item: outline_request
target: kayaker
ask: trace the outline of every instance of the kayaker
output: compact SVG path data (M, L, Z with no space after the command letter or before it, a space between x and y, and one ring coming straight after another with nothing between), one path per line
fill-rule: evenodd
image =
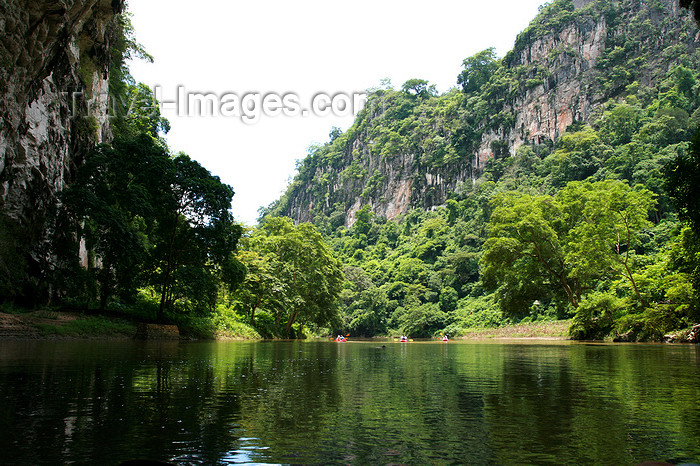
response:
M446 334L445 336L443 336L442 340L445 341L449 341L449 339Z
M402 336L401 339L402 343L403 342L407 341L407 337L406 336Z

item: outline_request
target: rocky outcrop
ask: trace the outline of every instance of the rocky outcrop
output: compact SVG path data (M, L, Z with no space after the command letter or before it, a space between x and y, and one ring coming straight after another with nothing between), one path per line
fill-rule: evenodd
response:
M25 251L8 251L8 247L0 248L0 269L17 259L11 254L28 255L22 259L35 264L48 261L46 244L52 228L49 214L57 204L56 194L69 182L74 167L79 164L85 152L97 143L110 139L110 130L107 112L110 47L115 29L116 16L123 9L123 0L0 0L0 111L0 228L13 224L22 238L20 244Z
M679 47L692 53L700 44L700 36L690 14L678 6L677 0L646 2L635 0L574 0L567 5L564 0L551 3L517 39L513 49L502 61L494 96L484 94L482 103L489 106L488 115L480 121L468 121L469 143L455 143L459 137L451 130L461 125L446 124L435 133L455 151L446 163L431 163L431 147L439 143L422 140L417 134L403 135L411 141L414 149L407 149L399 143L373 140L366 130L375 120L379 126L401 114L399 110L377 106L358 120L339 160L323 154L303 166L300 174L280 202L277 214L289 215L297 221L315 221L317 216L329 218L334 228L341 215L344 225L352 226L357 210L366 204L378 215L391 219L413 207L431 209L444 204L448 195L471 186L484 170L488 161L495 157L514 156L522 144L551 145L575 122L591 123L605 103L625 95L628 86L634 84L639 90L656 86L675 62L673 49Z
M605 47L608 30L605 17L601 16L585 22L573 24L557 33L549 34L536 39L514 54L510 61L510 67L540 65L546 65L550 74L538 84L526 87L506 109L515 113L515 123L512 127L485 133L473 164L482 169L486 161L494 156L493 141L505 141L512 156L518 147L524 143L540 144L547 140L554 141L575 121L588 121L593 111L602 100L603 96L595 91L595 80L598 74L595 66Z
M663 76L671 60L662 53L668 46L679 45L694 49L698 46L700 38L696 29L688 27L690 23L688 12L679 8L675 0L660 1L661 7L633 1L619 2L626 14L616 19L616 25L609 25L604 9L598 10L593 0L580 0L572 2L577 9L588 8L589 14L582 14L565 27L520 43L506 60L509 68L524 67L545 69L546 73L531 73L534 85L526 85L506 109L515 115L514 126L489 131L483 134L482 141L474 160L474 167L482 168L487 160L494 156L493 147L494 142L504 143L512 156L523 143L539 144L545 141L554 141L574 122L588 122L599 106L624 90L624 85L617 89L600 89L599 82L602 74L615 71L597 67L600 57L615 47L621 37L641 34L631 24L642 25L650 28L645 39L649 56L641 68L628 71L644 87L652 86ZM690 30L692 34L685 34L684 29Z

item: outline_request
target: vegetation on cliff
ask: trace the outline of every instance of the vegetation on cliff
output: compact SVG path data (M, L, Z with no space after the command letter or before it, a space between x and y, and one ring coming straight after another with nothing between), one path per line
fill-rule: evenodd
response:
M244 229L234 221L230 210L234 190L184 153L172 153L163 136L170 128L148 86L134 82L126 65L128 58L151 58L134 39L128 15L122 11L110 22L111 46L103 55L109 75L110 139L96 145L94 115L75 115L76 125L84 131L84 146L92 147L75 162L68 185L60 191L49 213L51 227L40 270L31 271L23 261L0 261L0 305L13 312L29 304L43 308L40 312L54 314L53 308L75 310L85 314L117 315L128 319L177 323L185 336L300 337L304 327L313 329L337 320L337 298L342 282L342 269L311 224L296 226L286 220L272 220L244 240L244 250L237 249ZM0 258L29 255L21 250L22 238L3 223L0 232ZM247 306L249 296L268 307L273 301L279 304L271 321L254 317L255 307ZM86 56L80 66L84 86L91 89L95 57ZM88 333L99 326L83 325L80 331L71 333L74 323L57 332L68 335ZM43 322L42 332L52 326ZM268 282L276 288L266 289ZM103 321L95 317L90 322Z
M110 60L113 139L82 155L51 214L56 227L44 255L47 266L32 273L23 262L0 264L0 277L22 273L28 288L3 278L0 289L4 302L18 302L30 289L60 305L86 311L115 312L142 320L169 320L187 327L192 335L210 335L218 330L269 337L301 337L306 332L337 331L363 337L401 333L417 337L464 334L471 328L571 319L570 335L575 338L659 339L700 321L700 238L697 201L700 140L690 143L700 123L700 62L695 24L673 11L672 0L648 2L597 0L577 9L570 0L554 0L519 36L512 51L500 60L490 48L465 59L456 87L441 95L424 79L411 79L395 90L388 81L372 91L366 106L346 133L333 129L328 143L312 148L284 196L263 211L260 226L245 232L229 212L233 190L184 153L173 154L161 136L169 128L147 86L135 83L123 64L129 56L149 57L133 39L127 17L119 16ZM22 239L2 224L0 250L17 253ZM90 116L82 122L82 135L96 132Z
M279 201L263 211L263 215L286 215L314 221L345 265L346 284L342 294L344 331L367 336L397 332L426 337L442 333L459 336L466 328L572 317L571 336L589 340L618 335L625 339L658 339L700 321L698 233L678 219L677 205L683 218L693 219L698 164L689 143L700 122L696 24L671 12L672 2L654 2L641 8L628 2L596 1L576 10L569 0L550 3L517 39L514 49L499 61L489 49L465 60L458 88L438 96L425 80L410 80L398 90L385 86L372 92L367 106L345 134L332 133L330 143L314 148L299 165L297 176ZM544 86L556 94L557 86L572 79L586 81L577 99L595 101L588 118L572 121L554 141L543 134L517 139L498 139L513 134L513 123L523 119L517 106L532 89ZM585 75L562 76L568 57L579 53L566 44L550 49L543 59L526 61L535 43L550 44L563 31L594 29L604 22L607 36L596 62ZM390 210L396 202L397 179L409 185L409 199L402 214ZM480 167L478 151L490 137L491 157Z

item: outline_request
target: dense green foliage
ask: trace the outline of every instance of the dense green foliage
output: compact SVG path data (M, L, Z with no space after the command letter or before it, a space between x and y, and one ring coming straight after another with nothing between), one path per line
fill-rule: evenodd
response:
M414 337L455 336L473 327L572 318L571 335L584 340L618 335L628 339L658 339L700 321L700 213L697 208L700 140L690 143L700 123L700 59L692 23L667 11L668 2L656 1L640 9L633 0L598 0L576 10L570 0L555 0L518 36L513 50L500 60L490 48L465 59L456 87L441 95L424 79L411 79L395 90L388 81L374 91L348 132L332 129L329 142L312 148L282 199L262 211L261 226L245 234L230 214L233 189L185 154L172 154L161 135L170 128L148 87L134 82L124 65L127 57L148 56L132 37L128 18L121 16L110 67L115 140L88 153L59 205L51 268L39 272L46 287L64 303L86 309L119 310L138 318L176 321L196 336L215 334L216 328L239 334L289 338L329 331L368 336L404 333ZM580 50L551 39L568 27L589 34L605 22L605 45L593 68L580 75L580 96L596 109L585 121L575 121L556 140L515 127L525 96L535 90L550 91L589 63ZM13 276L24 272L24 262L0 262L0 294L5 297L22 292ZM0 252L21 249L22 238L0 218ZM393 202L411 207L391 220L375 212ZM547 55L531 61L533 44L555 44ZM286 216L313 222L296 224ZM404 188L405 201L393 195Z
M88 265L87 274L100 289L100 308L104 309L112 294L118 294L122 300L133 301L138 288L151 287L160 295L158 319L162 321L165 308L177 305L199 312L215 308L219 281L240 281L240 277L225 275L225 271L236 267L232 253L242 230L234 224L229 210L233 191L184 154L174 156L146 133L131 139L117 140L110 146L101 146L88 155L76 181L65 191L63 196L68 216L76 222L77 237L85 238L87 249L95 255Z
M338 319L337 298L341 290L343 279L341 264L331 253L321 236L312 224L306 223L295 226L290 218L271 218L247 237L237 258L245 265L247 272L244 283L232 294L237 301L237 307L250 316L250 324L256 326L256 310L260 310L257 316L258 327L263 334L270 336L283 336L287 338L294 335L292 325L299 323L297 334L301 333L302 326L317 328L336 323Z
M636 2L599 0L576 10L570 0L559 0L549 3L517 38L514 49L498 61L490 48L464 60L464 69L457 78L458 87L438 96L426 81L413 78L396 90L387 81L370 93L366 107L359 114L354 124L343 135L335 131L329 143L311 148L309 154L298 166L298 172L285 194L275 203L262 211L263 215L289 215L322 224L327 222L334 228L347 222L346 215L360 197L362 204L384 204L391 179L410 179L412 190L410 204L414 207L430 208L444 203L450 191L458 191L464 181L482 174L484 166L474 166L475 154L485 149L481 145L484 135L497 134L488 150L498 159L514 154L510 139L517 132L530 143L538 156L550 155L553 141L541 134L527 135L525 128L515 127L516 116L528 92L540 86L550 92L561 78L581 72L581 95L577 100L610 101L610 112L595 130L600 132L594 140L587 139L592 133L581 134L572 138L552 162L567 155L556 168L552 181L562 187L566 179L582 180L594 173L609 156L617 161L605 169L616 171L613 176L636 182L625 161L649 154L650 144L658 148L688 140L689 131L698 122L697 94L693 92L694 73L699 63L694 39L696 26L686 18L671 14L667 2L657 2L640 9ZM556 35L552 41L555 48L545 57L530 61L531 47L538 40L546 41L569 26L583 36L593 34L602 20L606 25L605 46L592 69L582 72L588 63L581 50L565 44ZM629 143L632 134L640 131L637 144L625 148L630 154L605 152L609 147ZM440 189L429 182L427 175L441 177L444 188ZM490 169L496 177L504 167L498 164Z
M700 121L700 59L693 43L695 25L668 12L661 1L636 11L626 2L597 1L577 10L569 0L551 2L517 39L514 49L498 61L491 48L464 60L458 88L437 96L425 80L412 79L396 91L386 84L371 93L367 106L345 134L334 133L330 142L314 148L298 166L298 174L280 200L262 211L263 216L289 214L315 221L345 265L346 284L342 293L344 332L364 336L404 333L419 337L461 333L467 327L496 326L512 322L573 317L571 333L575 338L601 338L617 334L629 339L661 339L666 334L700 321L697 234L678 221L676 204L684 219L696 214L697 149L689 151L689 142ZM532 43L575 24L580 30L592 31L602 16L608 25L608 37L595 69L586 75L587 91L606 101L586 122L575 122L555 142L537 137L513 150L505 140L491 143L493 157L481 168L473 166L474 154L487 131L502 134L514 124L517 100L532 87L557 85L555 75L579 52L565 48L555 50L540 62L522 61ZM387 172L395 179L411 180L411 210L389 221L373 211L388 202ZM426 181L429 175L443 177L443 192ZM347 217L359 198L363 207Z
M88 152L77 166L69 186L62 191L55 215L57 226L50 248L51 266L41 272L56 304L85 311L116 312L129 319L167 321L178 324L183 335L195 337L229 336L253 338L303 336L303 327L317 329L337 321L337 299L343 280L341 267L311 224L295 226L289 219L272 219L245 238L245 249L237 250L243 231L230 214L233 189L185 154L171 152L163 136L170 128L149 88L144 84L137 84L129 74L125 61L135 57L151 59L134 39L127 13L118 16L112 25L110 92L113 140ZM21 261L6 264L0 261L0 298L11 297L21 292L10 278L25 266ZM22 240L9 223L0 229L0 248L19 249ZM61 331L77 333L62 327Z

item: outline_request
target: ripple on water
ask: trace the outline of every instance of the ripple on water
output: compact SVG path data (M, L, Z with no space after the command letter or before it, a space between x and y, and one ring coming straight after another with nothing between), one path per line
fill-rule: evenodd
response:
M278 464L276 463L270 463L265 461L266 459L265 451L270 449L268 446L261 445L261 441L259 438L249 437L240 437L235 448L227 452L217 461L222 464L248 464L252 465L261 464Z

